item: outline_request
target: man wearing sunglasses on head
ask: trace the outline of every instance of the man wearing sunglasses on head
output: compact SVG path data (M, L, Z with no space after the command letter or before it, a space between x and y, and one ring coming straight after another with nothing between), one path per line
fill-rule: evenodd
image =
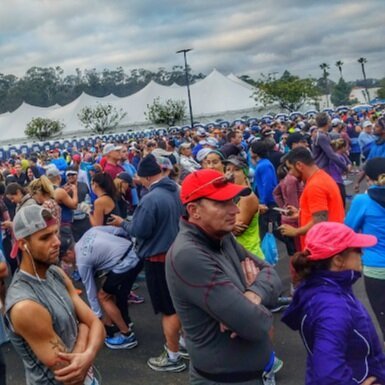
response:
M166 258L166 278L173 302L185 332L187 349L191 357L190 374L190 384L196 385L201 384L210 385L227 383L248 385L262 384L266 375L271 373L274 362L274 354L268 333L272 325L272 315L266 307L274 304L281 289L281 284L277 274L271 266L259 260L236 242L232 232L239 210L236 204L237 198L251 193L249 188L231 183L220 172L208 169L197 171L187 176L182 185L181 198L188 215L180 220L180 231Z

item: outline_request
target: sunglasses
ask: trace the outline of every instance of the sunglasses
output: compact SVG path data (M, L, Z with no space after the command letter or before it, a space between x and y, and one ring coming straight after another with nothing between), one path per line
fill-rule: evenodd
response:
M230 184L230 180L228 177L224 176L220 176L220 177L214 179L202 185L195 189L186 196L185 199L186 200L190 199L192 196L201 190L207 187L212 185L216 188L220 188L226 186L229 182Z

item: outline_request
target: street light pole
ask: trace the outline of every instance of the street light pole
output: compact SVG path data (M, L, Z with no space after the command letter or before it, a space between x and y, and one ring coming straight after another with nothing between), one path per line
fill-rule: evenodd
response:
M193 127L193 115L192 110L191 97L189 83L188 70L186 53L192 50L193 49L183 49L176 52L177 54L182 53L184 54L185 69L186 83L188 95L189 111L190 114L191 128Z

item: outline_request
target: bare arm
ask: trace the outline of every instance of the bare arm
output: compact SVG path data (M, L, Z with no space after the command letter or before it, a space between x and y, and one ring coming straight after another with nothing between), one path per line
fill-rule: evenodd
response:
M63 352L59 353L59 357L69 362L69 365L59 370L55 370L56 380L63 382L68 382L76 380L84 380L88 370L92 364L95 358L97 353L101 348L103 344L105 336L105 331L103 325L93 312L79 296L69 278L62 272L65 283L74 305L77 317L80 323L86 325L88 329L86 347L83 352L77 352L67 353ZM74 347L82 350L87 331L83 330L79 336L82 340Z
M73 184L73 197L70 196L63 188L59 188L55 190L55 199L57 203L62 204L71 209L76 209L78 204L77 188Z
M291 237L297 237L295 236L305 235L310 229L312 227L317 223L323 222L328 220L328 211L321 211L317 212L312 215L312 219L305 225L301 227L297 228L294 227L286 224L280 226L280 230L283 235Z
M259 203L259 201L255 194L250 194L249 196L241 198L239 204L240 213L236 216L236 219L237 223L242 223L246 225L249 225L252 220L254 216L258 211Z
M104 213L103 205L100 199L102 198L99 198L95 201L94 206L94 211L93 213L89 215L90 222L93 227L103 225L103 221Z
M25 339L32 350L41 362L53 371L67 366L69 363L60 357L59 353L67 352L67 348L64 344L59 336L55 332L52 326L52 319L47 309L42 305L30 300L26 300L18 303L13 306L10 312L10 316L12 324L16 333ZM29 314L28 318L24 314Z

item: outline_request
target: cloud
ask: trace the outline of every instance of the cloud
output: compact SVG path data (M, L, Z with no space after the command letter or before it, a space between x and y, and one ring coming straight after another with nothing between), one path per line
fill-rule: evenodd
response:
M83 70L93 68L97 69L123 67L127 72L135 67L155 70L160 66L170 68L175 65L183 65L182 57L174 53L181 48L194 48L187 58L194 72L209 73L214 67L221 71L258 77L260 73L282 72L286 69L301 76L321 76L320 63L327 62L331 67L331 77L337 80L338 70L334 64L341 59L344 63L343 72L346 79L353 80L361 77L361 69L356 59L363 56L369 60L366 67L368 77L384 77L385 52L384 47L385 26L383 19L385 4L383 0L352 1L332 0L277 0L269 2L242 0L212 0L208 1L150 0L13 0L2 5L0 16L0 54L2 61L0 72L22 76L30 66L61 66L67 75L73 73L77 67Z

